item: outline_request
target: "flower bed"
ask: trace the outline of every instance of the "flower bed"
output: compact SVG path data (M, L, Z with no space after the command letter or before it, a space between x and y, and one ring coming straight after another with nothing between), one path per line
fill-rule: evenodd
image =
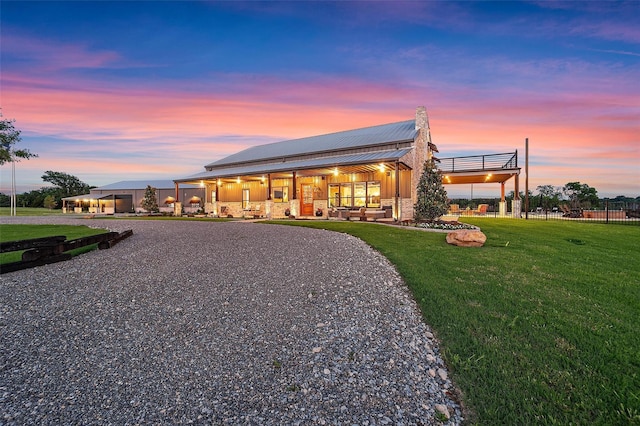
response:
M468 229L478 229L478 227L460 222L456 221L445 221L440 220L436 221L432 221L420 222L415 225L418 227L429 229L451 230Z

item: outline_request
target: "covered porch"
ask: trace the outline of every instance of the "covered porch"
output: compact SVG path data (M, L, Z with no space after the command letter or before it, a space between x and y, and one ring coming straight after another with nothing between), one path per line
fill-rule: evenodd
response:
M79 213L102 214L106 214L123 213L132 211L133 206L132 201L132 196L128 194L85 194L62 198L62 209L63 213Z
M205 189L204 208L206 215L217 217L313 218L349 217L364 208L370 218L388 218L399 219L413 214L411 183L412 169L401 159L409 152L407 148L302 160L284 161L242 166L233 166L205 172L186 179L176 180L176 205L180 205L180 184L196 184Z
M518 150L514 152L482 155L442 158L438 167L442 174L442 184L447 185L480 184L496 183L500 185L499 216L507 216L507 208L505 196L505 187L507 180L514 178L514 199L512 200L511 213L514 217L520 217L522 202L519 193L519 175L521 170L518 166ZM451 211L453 215L476 214L483 215L481 206L475 211Z

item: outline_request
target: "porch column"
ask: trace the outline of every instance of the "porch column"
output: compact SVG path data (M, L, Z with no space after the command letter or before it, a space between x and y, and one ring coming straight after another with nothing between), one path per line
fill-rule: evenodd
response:
M293 171L292 176L293 195L292 199L297 199L297 185L296 178L297 176L296 171Z
M499 203L499 214L500 216L504 216L506 215L506 211L505 190L505 182L501 182L501 199Z
M293 195L291 200L289 204L290 206L290 212L291 216L298 217L299 215L299 203L297 199L297 183L296 181L297 175L296 171L293 171L292 176L292 187Z
M395 194L393 204L393 216L395 221L401 220L402 216L401 208L400 195L399 169L399 163L400 162L396 161L394 170L395 188Z
M272 217L273 203L271 195L272 191L272 188L271 173L267 174L267 191L268 189L267 198L265 204L265 216L269 219L273 218Z
M514 198L512 201L512 216L515 218L520 218L521 216L521 209L522 211L521 201L519 193L519 174L515 174L515 183Z
M179 217L182 215L182 203L178 200L180 200L179 195L179 183L175 181L175 197L176 201L174 203L174 216Z

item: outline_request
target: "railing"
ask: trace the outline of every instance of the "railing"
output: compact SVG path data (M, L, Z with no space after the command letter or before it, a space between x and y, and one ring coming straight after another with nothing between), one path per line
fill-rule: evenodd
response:
M453 216L461 215L461 220L466 216L500 218L510 219L517 218L533 220L560 220L607 224L633 225L640 226L640 202L634 201L627 202L606 200L601 200L599 207L590 209L572 208L562 208L570 201L563 201L557 206L546 209L533 202L528 213L524 209L524 199L521 203L522 210L519 215L513 215L511 200L507 200L505 215L501 216L499 212L500 198L476 198L472 200L458 198L452 200L452 204L458 205L459 212ZM479 204L487 204L488 206L486 214L474 214L474 211Z
M443 172L447 173L471 171L497 170L504 169L513 169L518 167L517 158L517 152L484 155L453 157L439 159L440 162L438 168Z

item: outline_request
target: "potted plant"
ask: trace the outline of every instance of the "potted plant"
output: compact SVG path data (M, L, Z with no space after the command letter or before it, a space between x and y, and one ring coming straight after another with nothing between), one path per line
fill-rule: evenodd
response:
M288 207L284 212L285 216L289 217L290 215L290 210Z
M321 217L323 214L323 210L320 208L318 208L315 213L316 218L317 217Z

